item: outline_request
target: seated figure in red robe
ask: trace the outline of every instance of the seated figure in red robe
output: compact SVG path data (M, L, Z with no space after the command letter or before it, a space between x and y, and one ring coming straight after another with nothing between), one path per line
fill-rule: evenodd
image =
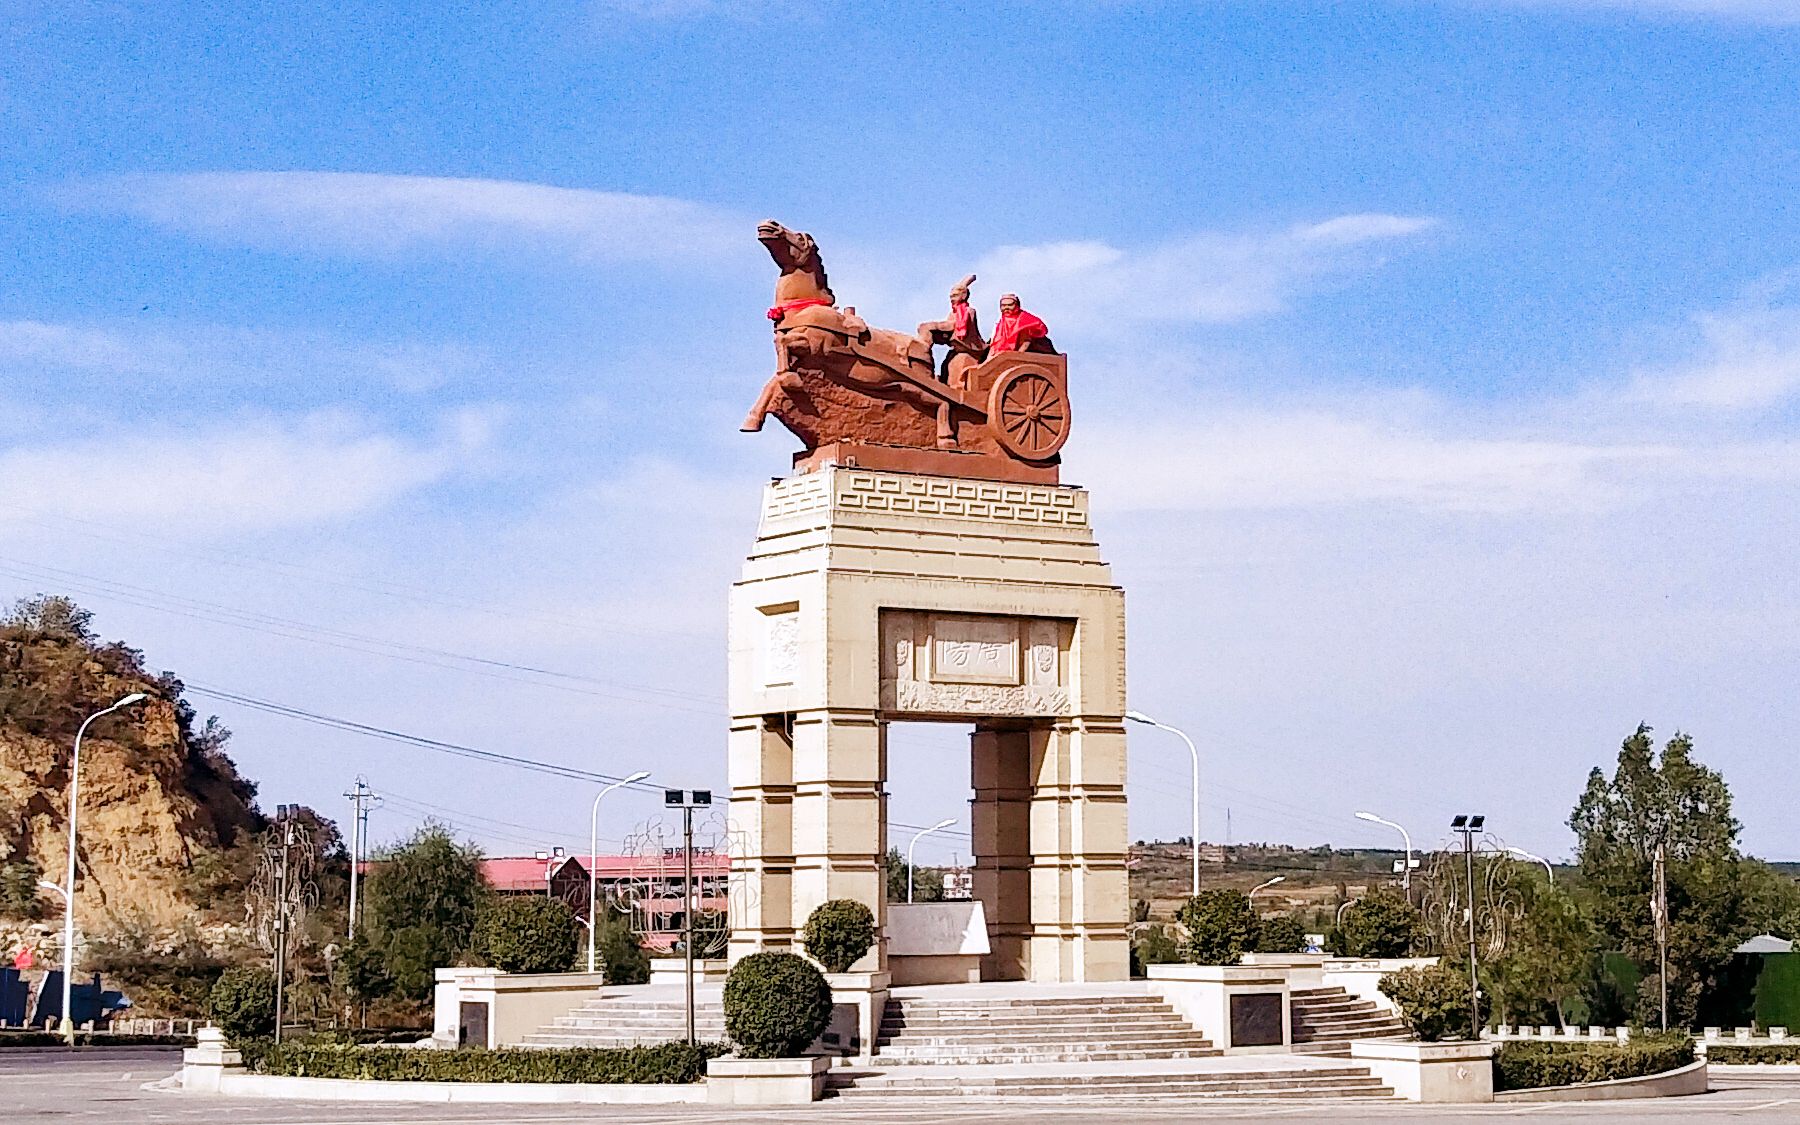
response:
M1045 322L1022 308L1017 295L1008 293L1000 298L1000 316L990 343L990 354L1006 351L1023 351L1044 352L1053 351Z
M918 326L917 337L928 345L947 345L949 350L939 371L939 379L960 386L962 373L985 357L987 346L981 335L976 312L970 301L971 286L977 278L970 274L950 291L950 316L944 320L923 323Z

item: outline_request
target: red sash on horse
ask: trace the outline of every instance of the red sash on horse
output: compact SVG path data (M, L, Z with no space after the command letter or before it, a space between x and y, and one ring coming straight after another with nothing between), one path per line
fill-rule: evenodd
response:
M767 316L771 321L779 322L787 312L815 306L828 306L834 303L830 300L823 298L805 298L779 303L767 310Z

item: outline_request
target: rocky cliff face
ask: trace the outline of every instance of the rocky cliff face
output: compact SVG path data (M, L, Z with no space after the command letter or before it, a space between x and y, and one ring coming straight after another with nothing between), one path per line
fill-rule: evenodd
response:
M60 883L66 861L68 781L74 735L82 719L134 691L147 692L149 701L91 724L82 746L78 864L83 928L93 933L123 926L173 928L204 914L208 875L226 864L226 853L263 825L254 805L254 788L240 776L223 750L228 734L211 722L196 730L193 711L180 699L180 681L146 674L140 653L120 645L99 645L79 617L76 628L24 612L24 604L0 626L0 859L18 883L27 861L35 863L44 877Z

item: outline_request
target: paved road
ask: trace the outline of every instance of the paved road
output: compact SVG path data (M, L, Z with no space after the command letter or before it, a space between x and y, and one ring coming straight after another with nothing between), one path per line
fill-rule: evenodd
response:
M1604 1104L1529 1104L1439 1108L1351 1101L1306 1103L1224 1102L1175 1107L1158 1105L1060 1106L1013 1102L1005 1105L871 1104L822 1103L817 1106L735 1110L689 1107L357 1105L207 1097L141 1089L143 1083L167 1076L178 1067L178 1051L122 1048L69 1051L0 1050L0 1123L96 1122L113 1125L368 1125L383 1123L483 1122L487 1125L554 1125L566 1122L596 1122L620 1125L689 1125L722 1120L758 1125L835 1125L848 1122L900 1125L953 1121L961 1125L1012 1125L1023 1117L1070 1123L1294 1120L1366 1125L1399 1121L1408 1125L1523 1116L1559 1124L1711 1121L1800 1122L1800 1073L1716 1072L1714 1093L1699 1097Z

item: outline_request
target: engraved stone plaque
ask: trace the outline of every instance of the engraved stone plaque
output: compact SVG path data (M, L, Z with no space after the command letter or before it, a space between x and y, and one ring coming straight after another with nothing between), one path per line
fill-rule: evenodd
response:
M1073 637L1073 622L1057 619L883 609L882 615L881 707L890 712L1052 717L1069 713L1070 695L1066 673L1067 653Z
M958 616L932 616L932 681L936 683L960 683L1016 685L1021 682L1019 661L1021 621L1015 618Z
M1250 993L1229 996L1230 1022L1230 1046L1235 1047L1264 1046L1278 1046L1283 1044L1283 1023L1282 998L1279 993Z

